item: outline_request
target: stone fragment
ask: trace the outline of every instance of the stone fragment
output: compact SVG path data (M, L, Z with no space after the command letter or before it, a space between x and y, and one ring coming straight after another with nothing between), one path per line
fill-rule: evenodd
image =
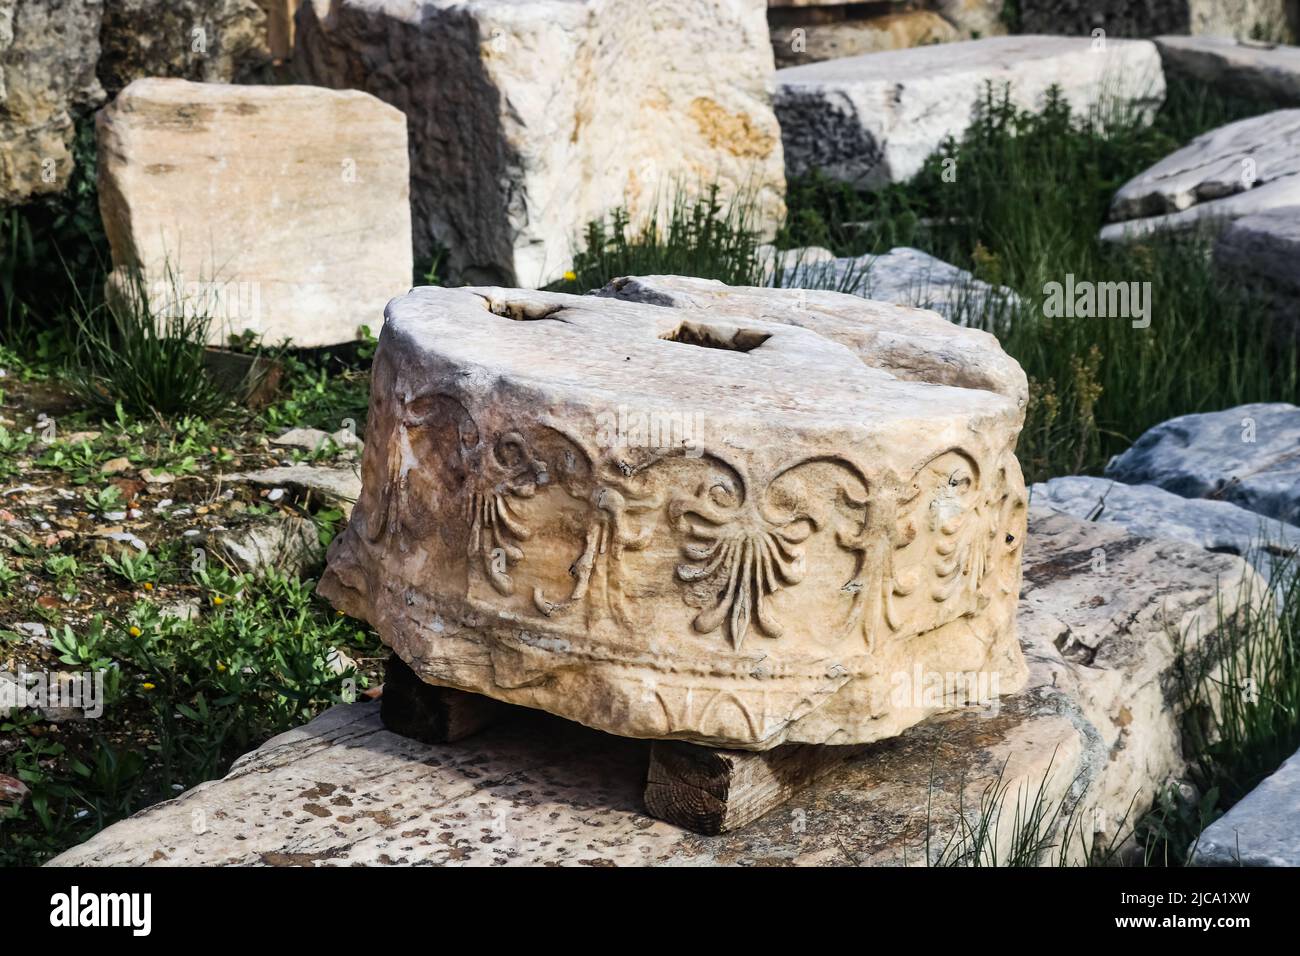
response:
M342 428L332 433L313 428L293 428L270 440L271 445L295 448L314 453L328 448L331 443L339 449L358 451L364 446L353 430L346 428Z
M320 589L338 608L375 624L383 639L427 681L545 710L615 733L761 750L786 742L858 743L896 734L944 705L890 700L890 676L913 670L990 672L1008 693L1024 680L1012 622L1024 529L1024 489L1014 451L1024 406L1004 393L942 382L981 376L980 351L1002 354L990 336L946 324L930 313L893 310L894 350L857 352L814 329L840 321L865 333L882 308L850 296L705 285L709 302L686 308L517 290L419 288L391 304L374 363L361 497L348 528L334 543ZM931 338L940 338L955 367L928 377Z
M1021 109L1040 109L1049 86L1058 85L1064 99L1076 113L1107 112L1115 103L1149 116L1162 104L1165 86L1155 45L1143 40L1110 40L1099 50L1088 39L1041 36L1009 36L883 52L778 70L774 103L784 143L787 175L803 175L815 171L856 186L873 188L910 179L947 137L961 138L975 118L989 83L998 96L1009 84L1011 100Z
M1208 83L1231 95L1251 98L1280 105L1300 105L1300 47L1247 41L1221 36L1163 36L1155 38L1167 75Z
M1216 229L1242 216L1300 204L1300 109L1277 111L1240 120L1204 133L1125 184L1115 195L1109 211L1111 223L1102 228L1101 238L1108 241L1138 239L1156 232L1185 232L1203 225Z
M354 503L360 495L362 485L361 478L353 468L300 464L229 474L225 479L235 482L242 481L274 489L278 486L287 486L320 496L324 501L343 510L346 515L350 515Z
M416 252L422 257L445 247L443 264L453 277L471 283L538 286L562 277L587 225L623 203L635 221L668 204L677 188L689 195L717 182L722 202L744 191L752 194L755 226L773 230L783 215L784 182L780 132L768 98L773 66L763 0L712 3L675 0L530 0L526 2L465 4L459 0L310 0L298 12L295 65L309 81L334 88L359 87L404 110L409 121Z
M1271 310L1278 338L1283 342L1300 340L1300 204L1242 217L1227 225L1218 235L1214 250L1214 263L1234 284L1249 286Z
M0 774L0 810L9 811L22 805L30 797L30 789L18 779L4 774Z
M76 119L98 106L105 96L94 72L100 51L99 35L104 6L102 0L0 0L0 144L0 206L21 203L34 197L65 191L74 167L73 146Z
M1191 861L1193 865L1208 866L1300 867L1300 752L1290 758L1246 796L1199 835Z
M104 7L98 75L110 97L136 79L147 77L177 78L211 83L252 82L267 79L271 56L267 12L257 0L109 0Z
M293 515L278 514L271 520L259 520L256 524L244 529L222 532L216 538L217 545L243 571L257 576L272 570L291 577L298 577L321 557L323 551L315 525L310 520Z
M1183 541L1213 552L1245 556L1266 580L1280 562L1283 567L1300 559L1300 527L1269 519L1225 501L1184 498L1154 485L1129 485L1111 479L1072 475L1031 486L1032 504L1084 519L1119 525L1135 536Z
M1174 630L1188 634L1190 649L1213 637L1220 586L1226 607L1234 607L1249 569L1241 559L1173 542L1140 540L1118 528L1033 509L1018 630L1030 669L1029 685L990 708L971 708L929 719L891 740L879 742L774 812L736 832L703 838L644 815L641 802L649 743L609 735L528 710L459 744L428 745L384 731L375 704L336 706L307 725L273 739L238 761L228 775L120 822L52 861L56 865L327 865L398 864L733 865L922 865L937 858L958 827L959 805L969 815L1000 776L1005 789L997 831L997 858L1006 861L1017 813L1042 789L1049 810L1048 843L1061 821L1049 818L1063 800L1074 821L1070 843L1103 846L1150 807L1152 796L1187 770L1180 744ZM197 834L191 822L199 811L210 824ZM1104 570L1097 570L1097 549L1108 555Z
M100 205L114 260L112 286L120 295L133 291L132 270L137 269L152 311L160 315L209 316L208 341L216 345L249 329L271 343L290 338L296 346L318 346L356 340L359 325L376 326L388 299L409 289L412 274L405 123L400 112L363 93L301 86L245 86L149 79L134 81L98 116Z
M1252 512L1300 526L1300 408L1286 403L1260 403L1243 405L1221 411L1180 416L1150 428L1127 451L1111 459L1105 471L1107 477L1131 484L1154 484L1187 498L1211 498L1230 502Z
M951 322L967 326L975 316L1004 316L1019 306L1019 297L1009 288L991 285L976 278L969 272L915 248L897 247L884 254L825 258L818 254L825 251L814 247L807 250L798 249L786 250L783 256L784 269L781 285L788 288L826 289L849 293L873 300L935 311Z

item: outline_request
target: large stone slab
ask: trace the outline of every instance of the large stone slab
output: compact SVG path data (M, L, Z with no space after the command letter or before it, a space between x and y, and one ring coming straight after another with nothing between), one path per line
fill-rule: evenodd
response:
M1295 754L1257 787L1202 833L1196 843L1191 863L1202 866L1269 866L1300 867L1300 754Z
M1300 48L1283 44L1264 44L1236 39L1230 36L1162 36L1155 39L1167 74L1208 83L1231 95L1249 97L1282 105L1300 105Z
M1226 501L1185 498L1153 485L1129 485L1112 479L1084 476L1055 478L1031 487L1032 503L1082 519L1119 525L1136 536L1180 540L1214 552L1245 556L1266 579L1280 563L1294 562L1300 555L1300 527L1261 516Z
M103 8L102 0L0 0L0 144L0 205L20 203L37 196L62 192L67 186L75 163L72 154L75 118L99 105L105 95L94 73L99 53L99 33Z
M1151 804L1152 796L1184 773L1171 631L1186 632L1193 650L1211 636L1217 620L1216 581L1231 608L1246 567L1241 560L1173 542L1137 540L1120 529L1035 510L1026 551L1019 634L1031 671L1027 688L993 706L940 715L869 748L780 809L734 833L704 838L648 817L640 806L649 742L606 735L544 714L522 710L508 722L453 745L425 745L382 730L374 703L338 707L242 758L224 780L209 782L108 829L53 861L54 865L331 865L376 864L491 865L919 865L960 856L958 802L973 826L983 797L1002 782L996 854L1006 861L1018 807L1024 812L1041 786L1048 811L1042 833L1060 829L1059 802L1074 810L1070 859L1080 860L1079 837L1103 847Z
M217 345L249 328L271 343L290 337L296 346L318 346L356 340L358 326L378 326L386 301L410 288L412 273L406 132L402 113L364 93L299 86L241 86L160 79L135 80L98 117L100 208L114 257L113 289L131 291L136 269L155 312L209 314L208 340Z
M1156 232L1185 232L1204 226L1215 229L1243 216L1300 204L1300 110L1280 110L1228 124L1201 135L1125 184L1115 195L1108 213L1112 222L1101 229L1101 239L1110 241L1142 238Z
M409 121L416 248L421 255L443 246L450 274L470 283L536 286L562 277L587 224L623 203L638 221L666 203L677 185L689 196L716 182L723 202L745 190L753 194L755 227L773 227L783 213L784 180L780 133L768 99L773 63L763 0L715 3L704 0L530 0L506 3L391 0L312 0L299 10L295 65L315 84L363 89L404 110Z
M703 285L710 298L690 307L662 304L675 287L667 281L654 304L518 290L421 288L391 303L375 357L360 497L347 530L334 541L320 589L337 607L366 620L427 681L534 707L615 733L761 751L783 743L859 743L890 736L936 711L925 702L893 699L890 680L913 670L980 673L1004 694L1020 686L1025 672L1013 635L1025 516L1024 486L1013 450L1025 414L1019 397L943 381L981 375L978 353L1000 351L989 335L946 325L943 336L959 372L927 377L935 316L897 310L893 351L857 351L816 330L819 322L849 322L878 312L852 296Z
M1242 217L1225 227L1217 237L1214 250L1214 263L1233 283L1250 287L1271 310L1278 337L1282 342L1300 340L1300 204Z
M1143 113L1153 113L1163 101L1165 85L1156 48L1148 41L1109 40L1099 49L1089 39L1014 35L871 54L778 70L774 103L785 148L787 174L802 175L817 170L834 179L869 188L910 179L948 136L960 138L972 123L989 83L997 93L1009 85L1013 102L1022 109L1040 109L1049 86L1057 84L1072 109L1085 115L1119 101Z
M1214 412L1180 416L1150 428L1124 453L1111 459L1105 471L1106 476L1131 484L1154 484L1187 498L1211 498L1231 502L1250 511L1300 526L1300 408L1286 403L1256 403Z

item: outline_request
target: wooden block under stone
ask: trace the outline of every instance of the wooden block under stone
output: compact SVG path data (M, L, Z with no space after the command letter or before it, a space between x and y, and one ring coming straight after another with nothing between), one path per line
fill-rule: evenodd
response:
M396 734L426 743L448 743L470 736L496 721L504 707L490 698L475 694L429 684L420 679L410 667L396 655L391 655L386 668L380 715L385 728Z
M652 745L644 800L648 814L697 833L712 835L733 831L762 816L864 749L864 745L828 746L805 744L786 745L762 752L714 749L677 741L657 742Z

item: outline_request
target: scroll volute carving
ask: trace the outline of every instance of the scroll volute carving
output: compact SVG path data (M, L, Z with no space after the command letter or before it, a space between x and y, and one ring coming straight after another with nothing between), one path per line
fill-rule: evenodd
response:
M979 609L978 590L987 566L989 530L993 520L983 498L980 468L972 457L954 449L929 460L914 476L899 498L892 550L883 580L883 605L885 622L890 631L926 632Z

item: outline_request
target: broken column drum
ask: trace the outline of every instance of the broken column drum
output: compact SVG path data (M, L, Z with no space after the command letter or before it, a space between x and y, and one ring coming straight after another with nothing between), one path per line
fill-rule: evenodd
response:
M889 737L933 713L968 703L970 694L934 696L935 679L980 675L981 688L1004 694L1020 688L1026 675L1014 623L1026 518L1025 488L1014 450L1024 413L1025 375L986 332L952 326L935 314L832 293L732 288L702 279L620 279L599 297L510 290L419 288L389 304L374 363L361 495L345 532L333 543L320 589L338 608L372 623L382 638L425 681L544 710L616 734L760 751L788 742L848 744Z

